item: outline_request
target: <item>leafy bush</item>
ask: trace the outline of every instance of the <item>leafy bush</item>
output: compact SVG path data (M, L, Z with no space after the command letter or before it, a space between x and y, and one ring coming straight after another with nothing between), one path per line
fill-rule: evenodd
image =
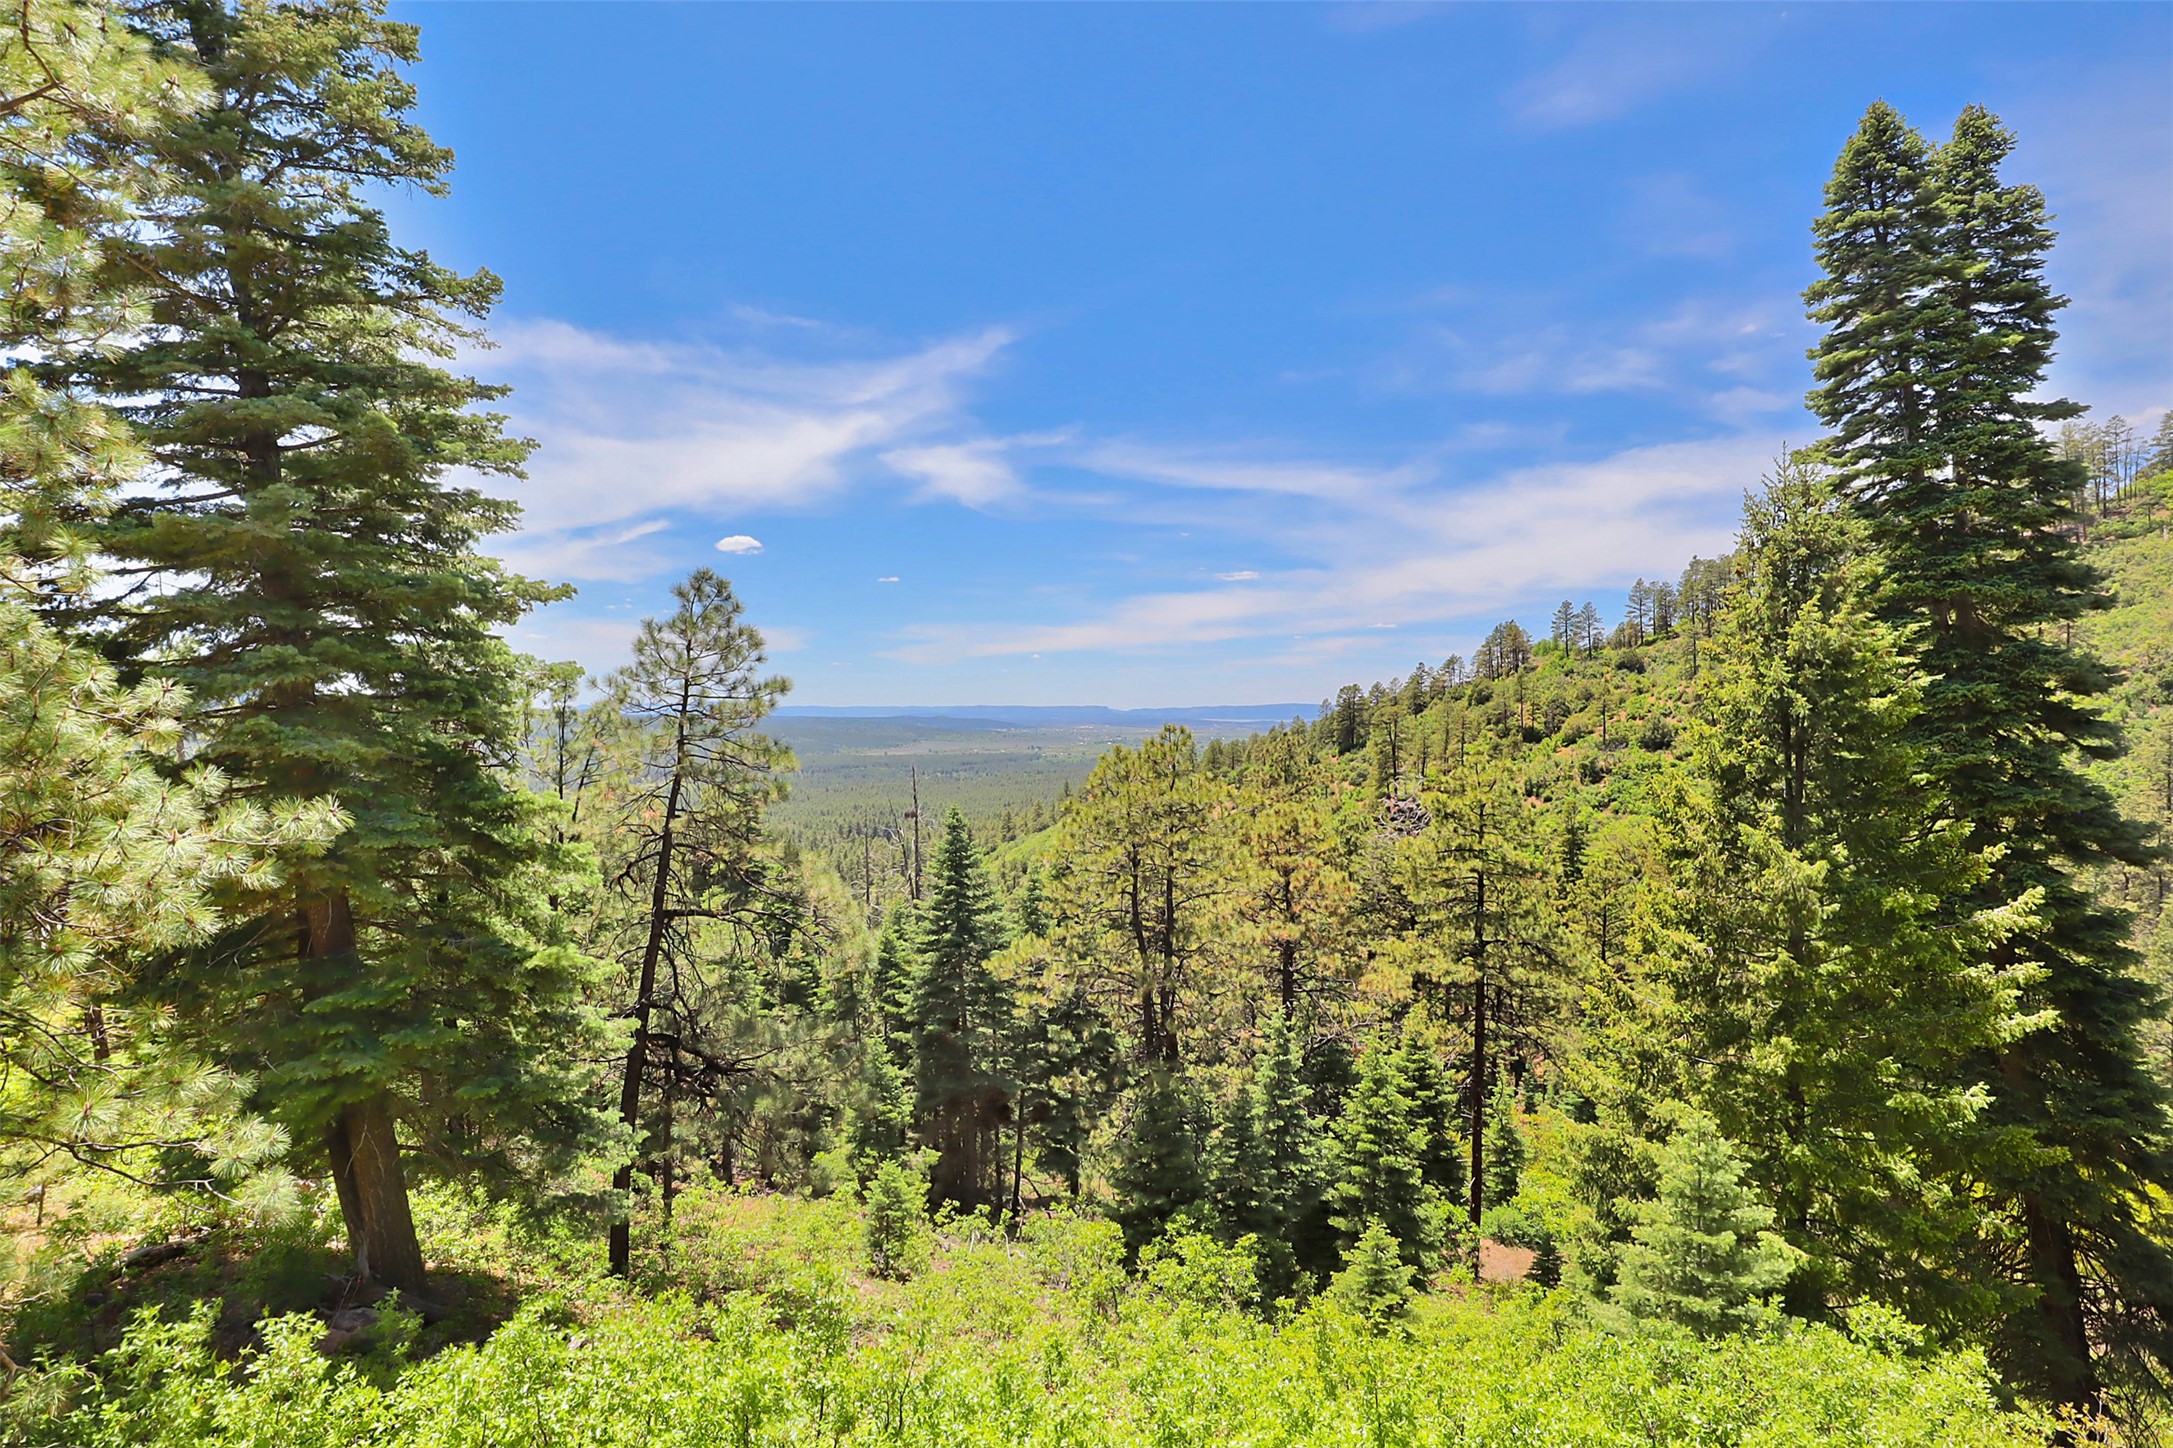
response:
M540 1295L486 1341L413 1361L396 1332L362 1358L321 1352L319 1319L303 1314L261 1323L262 1349L230 1362L215 1349L213 1314L135 1321L122 1344L92 1364L19 1379L0 1411L0 1440L53 1448L687 1448L774 1448L818 1442L836 1448L1134 1448L1275 1443L1283 1448L1512 1442L1543 1448L1622 1448L1672 1444L1778 1448L1811 1443L1909 1448L2009 1448L2046 1442L2043 1423L2001 1411L1980 1356L1930 1353L1901 1323L1876 1324L1856 1339L1824 1326L1705 1341L1633 1324L1617 1335L1584 1320L1565 1294L1439 1295L1399 1320L1391 1304L1409 1273L1386 1231L1363 1233L1344 1287L1278 1329L1207 1300L1243 1277L1224 1246L1182 1238L1148 1248L1146 1282L1124 1279L1120 1234L1106 1221L1039 1218L1018 1243L979 1233L943 1238L927 1271L908 1281L855 1279L832 1259L860 1260L862 1221L837 1204L715 1195L698 1205L760 1288L639 1300L600 1283L587 1301Z

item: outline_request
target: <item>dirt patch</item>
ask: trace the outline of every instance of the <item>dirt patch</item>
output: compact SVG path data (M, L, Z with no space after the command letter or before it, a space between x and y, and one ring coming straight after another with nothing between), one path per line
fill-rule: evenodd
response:
M1479 1281L1484 1282L1515 1282L1525 1280L1530 1274L1537 1256L1535 1250L1511 1246L1488 1239L1481 1239L1479 1256Z

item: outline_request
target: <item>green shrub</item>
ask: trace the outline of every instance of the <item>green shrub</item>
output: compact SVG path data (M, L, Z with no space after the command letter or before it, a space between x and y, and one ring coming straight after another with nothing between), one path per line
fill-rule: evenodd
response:
M901 1278L911 1274L926 1232L926 1183L922 1175L905 1162L894 1159L877 1166L865 1189L866 1238L870 1268L878 1277Z

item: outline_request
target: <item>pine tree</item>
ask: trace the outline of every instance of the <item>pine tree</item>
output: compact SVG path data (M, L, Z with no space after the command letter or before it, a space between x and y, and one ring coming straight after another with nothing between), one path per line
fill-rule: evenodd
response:
M1673 1323L1708 1337L1754 1329L1773 1320L1769 1297L1792 1272L1798 1254L1768 1229L1774 1216L1741 1181L1742 1168L1730 1144L1703 1114L1684 1110L1672 1138L1657 1151L1659 1176L1657 1200L1636 1205L1632 1244L1623 1249L1620 1275L1609 1296L1616 1307L1635 1319Z
M2013 139L1981 108L1965 110L1950 142L1931 158L1888 107L1878 106L1842 155L1818 229L1823 278L1808 294L1825 325L1811 406L1834 431L1845 483L1871 531L1891 581L1889 616L1922 632L1917 652L1928 681L1911 736L1979 842L2002 847L1978 895L1990 903L2036 896L2036 923L2000 944L1994 959L2042 967L2024 1006L2056 1013L2050 1026L1983 1055L1978 1078L1993 1098L1988 1120L2028 1134L2031 1150L2003 1152L1979 1164L1987 1207L1981 1270L2027 1284L2026 1298L2001 1318L1993 1346L2006 1374L2063 1404L2087 1409L2101 1398L2100 1348L2126 1371L2162 1378L2173 1363L2173 1251L2141 1216L2140 1202L2173 1186L2166 1088L2143 1065L2139 1035L2162 1005L2134 975L2123 917L2093 899L2082 872L2099 863L2145 864L2152 850L2082 764L2118 751L2118 731L2090 701L2110 684L2103 664L2068 645L2073 620L2107 601L2070 528L2077 473L2054 457L2039 425L2076 414L2073 403L2038 397L2061 301L2042 278L2051 238L2041 194L2000 180Z
M1566 652L1573 652L1577 643L1577 623L1578 615L1576 607L1569 599L1563 599L1553 613L1550 623L1550 639Z
M1111 1214L1123 1231L1128 1252L1134 1254L1163 1233L1177 1214L1207 1203L1208 1195L1202 1159L1203 1133L1199 1102L1182 1076L1157 1069L1150 1072L1134 1087L1131 1112L1120 1133L1109 1181L1116 1198Z
M1008 1117L1011 1083L1002 1070L1002 1056L1016 1009L1005 986L990 969L990 961L1002 944L1000 909L983 860L962 814L955 806L946 812L928 896L922 907L910 1022L915 1076L916 1128L920 1140L938 1153L930 1182L935 1199L974 1207L994 1201L1000 1172L996 1152L998 1132Z
M2022 910L1978 902L1988 865L1940 792L1924 785L1922 752L1907 738L1925 687L1909 666L1902 633L1875 613L1880 579L1862 531L1817 470L1794 462L1748 506L1739 554L1740 582L1718 626L1688 735L1688 765L1662 782L1656 841L1665 880L1651 897L1656 934L1640 996L1670 1005L1653 1030L1684 1045L1685 1078L1669 1087L1693 1096L1746 1151L1752 1176L1779 1206L1784 1233L1813 1259L1791 1294L1793 1311L1823 1312L1827 1297L1887 1299L1918 1320L1959 1327L1992 1285L1972 1273L1962 1248L1976 1221L1964 1165L2000 1148L2001 1135L1981 1120L1969 1063L2024 1029L2014 1010L2020 978L1987 967L1986 956L2026 918Z
M55 636L22 601L0 593L0 1066L11 1086L0 1098L0 1162L19 1185L40 1184L56 1159L122 1172L166 1189L205 1188L262 1209L286 1198L293 1181L280 1167L286 1135L248 1110L246 1081L185 1048L163 1013L138 1001L145 958L201 941L279 891L286 863L323 847L344 821L322 801L304 809L235 798L216 771L177 772L184 700L170 684L120 688L109 665Z
M1410 902L1413 925L1406 942L1419 986L1437 997L1441 1018L1466 1025L1471 1041L1471 1069L1463 1097L1469 1116L1468 1217L1475 1226L1483 1217L1487 1194L1485 1113L1498 1060L1515 1047L1529 1056L1544 1054L1564 1012L1570 982L1552 886L1524 791L1499 763L1488 761L1454 774L1443 791L1425 796L1432 819L1425 833L1400 846L1396 866L1401 895Z
M1529 1150L1519 1119L1520 1109L1515 1090L1506 1078L1497 1077L1487 1108L1485 1166L1487 1199L1499 1204L1506 1204L1513 1200L1521 1188L1522 1174Z
M1248 784L1242 796L1245 805L1238 828L1233 872L1236 913L1269 952L1271 989L1279 1011L1287 1017L1335 982L1330 970L1347 930L1354 892L1349 878L1336 859L1327 811L1322 804L1291 791L1268 794Z
M629 1134L642 1130L645 1092L668 1083L684 1058L703 1059L706 1007L697 930L706 923L730 923L752 903L759 914L770 902L762 886L762 811L779 793L790 755L756 729L790 685L763 673L765 646L726 579L703 568L672 589L677 608L667 618L645 620L634 644L632 661L609 679L610 710L622 722L617 790L610 819L613 894L624 912L607 931L607 947L628 978L633 1032L619 1081L618 1117ZM630 1222L622 1215L609 1226L609 1258L614 1276L630 1273ZM613 1189L628 1192L634 1167L629 1160L619 1166ZM661 1010L671 1025L661 1033L652 1024Z
M343 805L351 825L322 857L294 870L282 909L173 970L163 986L214 1045L257 1070L268 1102L329 1164L360 1272L387 1285L420 1289L424 1266L409 1213L400 1126L434 1157L548 1171L609 1138L583 1102L601 1025L582 1005L588 967L550 937L542 880L562 867L537 809L515 779L521 671L496 631L550 593L485 560L476 544L512 522L512 508L446 481L451 472L514 473L525 449L473 405L498 394L438 367L497 295L488 273L464 279L393 243L369 192L378 185L441 189L450 158L407 119L415 33L356 0L304 7L175 5L132 12L162 53L202 70L208 98L145 138L122 129L106 138L106 155L147 155L163 180L101 244L101 266L139 292L147 325L42 364L50 381L110 400L160 466L85 534L131 585L121 596L59 602L54 617L98 634L112 657L188 689L198 758L251 788Z
M1215 942L1214 917L1232 886L1224 785L1202 772L1197 743L1188 730L1172 725L1134 749L1116 745L1103 755L1059 826L1058 912L1074 937L1068 944L1076 955L1108 969L1111 989L1130 1007L1134 1059L1140 1066L1173 1068L1179 1063L1200 964Z
M1422 1163L1429 1144L1406 1092L1400 1051L1379 1043L1360 1056L1358 1083L1332 1130L1334 1173L1327 1194L1335 1225L1347 1242L1355 1242L1372 1223L1394 1235L1408 1264L1421 1267L1438 1247Z

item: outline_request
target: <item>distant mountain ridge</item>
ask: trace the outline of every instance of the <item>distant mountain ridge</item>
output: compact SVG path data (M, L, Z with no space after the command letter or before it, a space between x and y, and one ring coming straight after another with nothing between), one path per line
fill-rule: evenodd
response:
M790 705L777 710L779 717L876 719L883 718L947 719L1018 727L1109 726L1152 729L1168 722L1190 726L1264 728L1300 717L1310 719L1318 709L1318 704L1272 704L1123 709L1089 705L1067 706L948 705L944 706L836 706Z

